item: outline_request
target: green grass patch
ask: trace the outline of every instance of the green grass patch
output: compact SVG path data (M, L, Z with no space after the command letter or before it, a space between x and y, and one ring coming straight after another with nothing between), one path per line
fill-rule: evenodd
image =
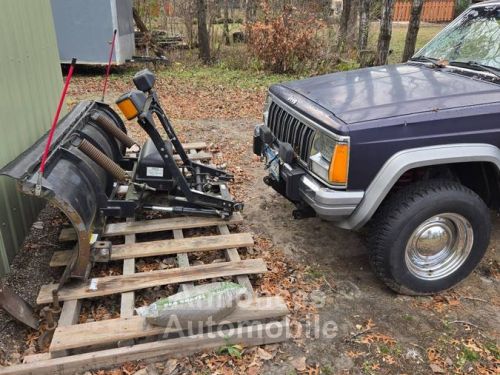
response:
M218 349L217 352L219 354L227 354L232 357L234 358L238 358L238 359L242 357L242 353L243 347L240 345L236 345L230 344L227 338L226 339L226 344Z
M298 76L277 74L248 70L242 70L230 69L220 65L208 66L187 66L180 64L175 64L170 68L159 71L160 76L167 78L171 78L189 81L201 86L209 86L218 85L234 87L245 89L253 89L266 88L273 84L295 79L299 78Z
M461 368L466 362L475 362L479 360L480 360L480 354L465 347L463 347L463 348L459 354L458 359L458 364Z
M307 275L308 275L313 278L316 279L324 277L324 276L323 272L319 269L311 267L308 267L307 272L306 270Z
M500 361L500 352L499 348L495 343L491 342L485 344L486 349L495 357L495 359Z
M408 24L399 23L393 24L392 38L390 48L392 52L388 59L390 64L400 63L401 61L405 43ZM439 32L444 28L444 25L438 24L433 25L425 24L420 27L416 47L416 52L428 42ZM373 23L369 39L369 44L372 49L376 49L378 36L378 23Z
M333 375L335 373L333 368L329 365L326 365L321 367L320 372L323 375Z

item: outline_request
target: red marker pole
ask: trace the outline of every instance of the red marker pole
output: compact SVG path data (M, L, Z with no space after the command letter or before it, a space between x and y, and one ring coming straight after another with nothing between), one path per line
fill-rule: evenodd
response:
M45 166L54 134L64 102L69 86L74 70L76 63L76 58L73 58L70 67L59 102L51 127L47 141L42 158L40 166L37 185L35 191L36 196L41 194L41 185L43 174L45 170Z
M118 30L114 29L113 34L110 51L108 63L106 71L106 73L103 88L101 101L104 102L105 98L105 94L107 89L107 85L112 61L112 58L115 46L115 43L117 31Z

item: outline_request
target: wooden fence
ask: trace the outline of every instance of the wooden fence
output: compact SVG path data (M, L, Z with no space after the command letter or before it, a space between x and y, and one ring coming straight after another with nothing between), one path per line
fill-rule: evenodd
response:
M425 0L421 20L425 22L448 22L454 19L455 0ZM406 0L398 0L395 4L393 20L396 21L409 21L412 7L412 1Z

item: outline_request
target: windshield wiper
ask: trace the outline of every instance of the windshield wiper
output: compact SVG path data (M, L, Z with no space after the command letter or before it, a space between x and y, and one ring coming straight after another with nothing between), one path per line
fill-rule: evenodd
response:
M419 55L421 56L416 56L412 57L409 61L423 62L428 62L432 64L433 66L438 68L442 67L438 62L439 60L435 58L430 57L423 55Z
M476 68L473 70L479 70L481 71L490 73L494 75L499 79L500 79L500 69L497 69L484 64L479 63L474 61L462 62L464 61L452 61L448 63L451 66L456 66L470 68Z

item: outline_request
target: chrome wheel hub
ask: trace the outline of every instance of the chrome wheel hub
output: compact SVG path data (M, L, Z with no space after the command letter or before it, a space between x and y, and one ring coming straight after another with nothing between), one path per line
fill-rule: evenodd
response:
M425 280L435 280L447 277L461 267L468 257L472 248L473 242L473 233L472 226L466 218L458 214L452 213L444 213L432 217L418 226L409 238L405 251L405 263L411 273L418 278Z

